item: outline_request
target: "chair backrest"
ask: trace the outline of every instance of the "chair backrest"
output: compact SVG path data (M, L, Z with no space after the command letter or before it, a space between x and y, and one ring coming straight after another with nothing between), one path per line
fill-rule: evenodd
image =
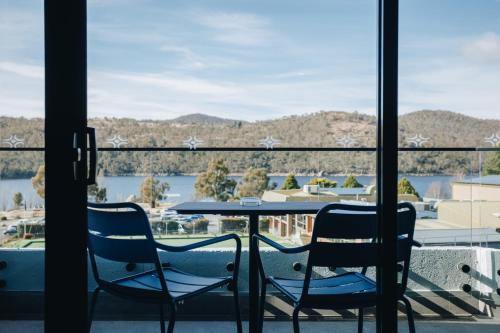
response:
M319 211L315 219L304 285L304 296L307 292L313 266L328 267L344 267L351 268L376 266L379 261L378 243L376 242L377 234L377 206L370 206L339 204L335 203L326 206ZM409 203L400 203L398 207L397 221L398 225L397 254L397 262L403 262L402 285L406 288L416 216L414 207Z
M88 247L92 265L94 276L98 282L100 281L97 267L95 259L96 256L112 261L132 263L147 263L154 264L159 273L162 271L153 236L147 216L143 209L135 203L123 202L125 203L108 203L104 204L88 203Z

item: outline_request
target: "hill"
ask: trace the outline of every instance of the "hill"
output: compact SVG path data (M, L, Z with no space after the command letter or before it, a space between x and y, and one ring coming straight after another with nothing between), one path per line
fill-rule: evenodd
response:
M352 147L374 147L376 143L376 117L364 114L336 111L321 111L316 113L252 122L221 118L200 114L192 114L169 120L139 120L124 118L89 118L89 126L96 127L99 147L112 147L109 139L116 135L127 140L126 147L183 147L186 138L195 137L201 140L200 147L262 147L259 141L269 136L280 140L278 147L340 147L342 139L353 138ZM210 158L216 155L225 158L232 173L240 173L250 166L267 168L270 173L283 174L290 172L305 174L375 174L375 153L365 152L199 152L100 152L99 166L106 175L148 174L193 174L204 170ZM404 147L412 146L410 139L418 134L427 140L423 147L479 147L487 145L483 140L500 130L500 120L479 119L448 111L434 110L423 110L403 115L399 118L399 146ZM400 152L400 171L405 173L422 174L446 174L451 175L468 174L479 171L478 153L456 152ZM25 139L25 147L43 147L43 119L0 117L0 135L2 139L14 134ZM0 178L31 177L43 160L43 152L1 152Z
M191 114L185 115L169 120L170 123L179 124L189 124L208 125L206 124L215 125L221 125L234 124L243 121L239 120L235 120L222 118L209 115L198 113Z

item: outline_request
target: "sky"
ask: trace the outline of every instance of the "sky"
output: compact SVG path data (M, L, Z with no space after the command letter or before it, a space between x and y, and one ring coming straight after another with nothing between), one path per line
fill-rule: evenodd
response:
M127 117L141 119L169 119L192 113L203 113L220 117L253 121L317 112L321 110L354 111L376 115L377 14L376 0L274 0L194 0L88 0L88 117ZM500 118L500 0L400 0L400 15L399 110L401 114L423 109L449 110L480 118ZM0 0L0 116L43 117L43 0Z

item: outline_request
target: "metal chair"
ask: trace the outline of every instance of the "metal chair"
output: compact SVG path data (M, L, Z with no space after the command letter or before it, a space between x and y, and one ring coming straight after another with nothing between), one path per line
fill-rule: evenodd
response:
M234 234L230 234L183 246L171 246L158 243L154 239L147 216L141 207L133 203L94 204L88 202L88 247L93 274L98 286L93 293L90 309L88 328L90 332L96 301L99 293L102 290L116 296L138 301L157 303L160 307L160 322L161 332L165 333L164 310L164 305L168 305L170 314L168 328L168 333L172 333L174 328L176 315L176 307L179 302L222 286L229 286L233 293L238 333L242 333L237 284L241 250L241 242L238 236ZM183 252L224 241L234 239L236 243L236 249L233 272L232 276L218 277L203 277L190 274L171 267L162 266L156 249L174 252ZM155 265L152 270L110 281L100 278L96 257L119 262L146 263Z
M363 308L376 306L376 282L365 275L368 267L376 266L378 261L377 245L375 241L377 234L376 206L347 205L334 203L326 206L320 210L316 216L311 242L303 246L292 248L285 247L259 234L255 235L253 239L255 247L261 241L277 249L283 253L294 254L309 251L308 259L304 279L290 279L271 276L266 276L260 254L258 258L258 262L261 279L261 293L259 313L259 331L262 331L266 289L267 284L272 285L294 304L293 319L294 333L299 333L298 313L303 308L340 309L359 309L358 324L358 333L363 332ZM404 295L407 285L409 267L412 245L421 246L413 238L416 215L414 207L408 203L400 203L398 207L398 248L397 259L402 265L401 279L398 284L399 292L399 299L405 304L408 320L410 333L415 333L415 329L412 309L409 301ZM312 278L313 267L334 267L361 268L361 272L348 272L325 278ZM368 240L363 243L359 240Z

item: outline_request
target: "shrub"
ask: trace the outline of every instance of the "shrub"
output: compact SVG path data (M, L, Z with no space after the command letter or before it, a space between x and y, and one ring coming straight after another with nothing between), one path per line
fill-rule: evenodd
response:
M259 220L259 232L269 232L269 226L270 222L268 218L264 218Z
M243 232L245 229L247 225L247 219L239 218L224 218L226 219L221 219L221 231L222 233L227 232Z
M336 181L325 178L314 178L310 180L308 184L311 185L320 185L320 187L327 188L333 188L337 187L337 183Z
M0 219L2 221L6 221L7 219L7 217L5 216L1 216Z
M204 233L208 232L209 219L200 219L195 221L188 224L184 225L184 229L188 232L200 233Z
M167 232L178 232L179 228L179 223L174 221L170 221L166 223L167 227Z
M343 184L343 187L346 188L359 188L364 186L360 183L358 181L353 175L349 175L345 180Z
M35 236L33 234L29 233L25 233L23 237L25 239L31 239Z

